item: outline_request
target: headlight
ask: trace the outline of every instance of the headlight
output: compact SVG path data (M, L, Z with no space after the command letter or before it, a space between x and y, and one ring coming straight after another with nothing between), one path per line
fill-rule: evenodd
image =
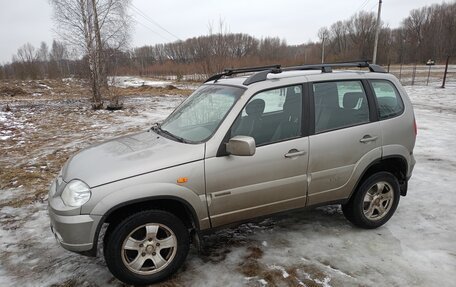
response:
M91 195L91 191L89 186L82 181L78 180L72 180L67 184L62 193L61 197L65 205L73 207L79 207L86 203L90 199Z

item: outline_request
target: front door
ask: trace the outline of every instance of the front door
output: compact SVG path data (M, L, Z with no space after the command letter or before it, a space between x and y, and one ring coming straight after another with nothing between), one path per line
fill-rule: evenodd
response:
M252 136L256 142L256 153L252 156L237 156L229 155L209 158L205 160L206 183L206 190L208 198L208 206L211 222L213 227L274 213L290 209L302 207L306 205L308 152L309 143L308 138L303 136L305 133L302 122L302 85L297 85L260 92L251 98L229 131L231 137L238 135Z

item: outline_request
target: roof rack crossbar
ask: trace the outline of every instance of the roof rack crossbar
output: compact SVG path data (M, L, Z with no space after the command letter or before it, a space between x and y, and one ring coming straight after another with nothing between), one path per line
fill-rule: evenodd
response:
M267 70L272 69L280 69L281 67L281 65L270 65L268 66L249 67L243 68L235 68L237 69L232 68L228 68L224 69L224 72L227 73L242 73L255 72Z
M252 75L246 79L243 83L243 85L249 85L253 83L264 81L267 79L268 74L272 73L275 74L280 73L283 71L279 68L275 68L277 69L270 69L258 72Z
M236 74L244 73L259 72L267 70L277 70L281 68L281 65L271 65L267 66L248 67L242 68L225 68L223 72L222 73L216 74L208 78L205 82L214 81L216 81L225 76L230 76Z

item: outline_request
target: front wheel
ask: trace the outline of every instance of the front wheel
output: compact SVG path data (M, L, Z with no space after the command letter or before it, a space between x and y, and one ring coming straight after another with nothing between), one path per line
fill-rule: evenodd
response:
M367 178L359 187L356 192L346 205L342 205L342 210L346 218L351 222L357 226L368 229L376 228L382 225L388 221L394 213L398 205L400 196L400 187L397 179L393 174L386 172L378 172Z
M189 234L185 226L179 218L169 212L158 210L151 210L139 212L125 219L114 227L109 233L108 237L105 242L104 250L105 258L108 268L114 276L125 283L135 285L145 285L158 282L166 278L175 272L184 262L189 249Z

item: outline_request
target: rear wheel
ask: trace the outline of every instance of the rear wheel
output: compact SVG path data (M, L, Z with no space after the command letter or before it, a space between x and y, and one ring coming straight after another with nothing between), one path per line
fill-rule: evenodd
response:
M378 172L367 178L359 187L348 203L342 206L343 213L348 220L357 226L369 229L376 228L382 225L388 221L394 213L398 205L400 196L400 187L397 179L393 174L386 172Z
M158 282L166 278L175 272L184 262L189 249L189 234L185 226L179 218L169 212L158 210L153 210L149 211L143 211L126 218L111 230L105 242L104 254L107 265L112 274L120 280L128 284L137 285L145 285Z

